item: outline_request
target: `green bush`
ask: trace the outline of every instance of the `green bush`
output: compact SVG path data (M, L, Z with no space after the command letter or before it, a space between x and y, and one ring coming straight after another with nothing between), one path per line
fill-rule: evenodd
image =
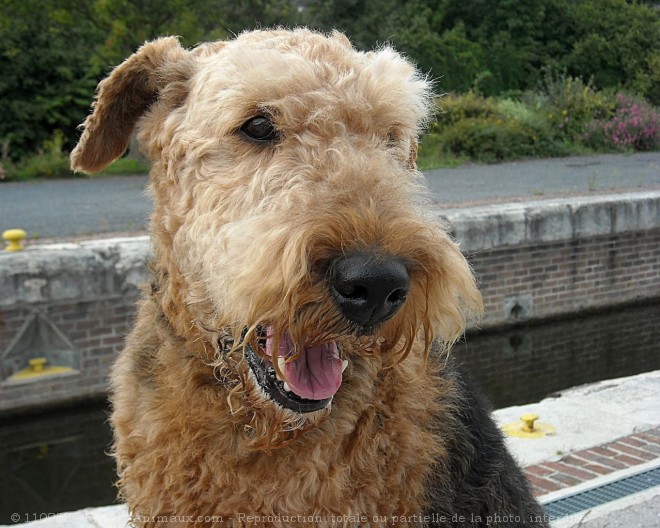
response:
M463 94L447 94L438 99L437 105L436 122L440 128L474 118L483 118L500 117L502 113L494 99L489 97L484 97L472 91Z
M598 91L589 83L585 83L582 79L569 76L565 74L553 74L548 72L545 77L541 92L543 96L543 103L539 105L538 110L546 113L546 118L553 130L554 134L571 142L579 142L587 126L595 119L607 119L612 116L617 105L615 97L605 92Z
M436 132L431 131L422 137L419 144L417 166L419 170L428 170L441 167L446 168L455 167L469 161L466 157L458 157L445 149L442 143L442 137Z
M465 158L486 163L530 157L543 157L565 155L576 152L571 145L566 143L559 135L554 133L551 125L543 113L533 107L510 98L502 99L480 96L472 91L462 95L452 95L444 97L437 104L441 108L431 128L431 133L437 136L438 148L454 158Z
M508 98L497 100L496 106L500 115L507 119L515 121L534 127L543 127L547 125L546 121L542 119L541 114L519 101Z
M456 155L487 163L534 156L545 156L553 154L550 143L538 135L538 131L528 125L514 120L489 117L478 117L463 120L446 129L442 135L443 143L449 151Z
M557 76L546 75L543 91L522 93L519 98L484 97L472 91L465 94L454 94L443 97L437 103L439 111L426 139L422 140L420 151L424 150L420 168L430 168L434 166L452 164L465 159L489 163L531 157L548 157L581 154L597 151L637 151L660 149L660 112L642 98L598 91L581 80L564 74Z
M44 141L42 147L36 155L26 158L16 165L7 168L8 179L21 181L39 178L60 178L72 176L69 166L69 158L63 151L63 147L65 139L64 135L60 130L56 130L52 137Z
M11 179L22 181L31 180L37 178L67 178L72 176L69 166L69 162L67 158L62 158L51 153L40 153L23 161L15 170Z
M70 170L69 154L64 151L63 146L65 142L64 134L57 129L52 138L44 141L43 146L36 155L26 158L22 161L15 164L10 161L3 162L0 166L0 181L24 181L43 178L63 178L86 177L85 173L75 173ZM117 160L98 174L102 176L121 175L146 174L149 169L148 165L143 161L132 158L126 157Z

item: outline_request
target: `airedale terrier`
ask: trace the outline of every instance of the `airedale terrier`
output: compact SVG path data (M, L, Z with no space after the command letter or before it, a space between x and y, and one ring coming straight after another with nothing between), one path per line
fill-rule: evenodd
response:
M100 83L97 97L71 161L74 170L95 172L123 154L135 127L140 145L151 160L153 279L140 304L137 321L112 372L112 417L120 490L137 526L514 526L547 524L482 401L459 373L447 353L482 302L468 263L446 231L428 217L423 179L416 167L417 138L432 106L430 83L404 58L388 46L369 53L356 51L341 33L326 35L301 29L247 32L230 41L204 44L188 52L172 37L148 42Z

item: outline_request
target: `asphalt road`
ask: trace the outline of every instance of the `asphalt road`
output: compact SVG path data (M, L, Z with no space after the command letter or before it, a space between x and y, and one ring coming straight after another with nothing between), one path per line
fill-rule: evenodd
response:
M536 160L490 165L467 165L452 169L433 170L425 174L435 202L445 208L462 205L537 199L580 194L606 194L614 192L649 190L660 190L660 152L629 155L607 155ZM16 227L24 228L32 239L56 239L114 233L130 234L145 231L152 204L145 190L148 182L146 175L84 179L34 181L26 183L0 183L0 231Z
M433 170L427 173L427 182L437 203L446 207L485 203L518 201L576 195L594 195L628 191L660 190L660 151L628 155L606 155L558 158L524 161L485 166L481 165L467 165L452 169Z
M144 231L152 208L151 201L145 191L148 181L147 176L124 176L83 179L48 180L39 181L0 183L0 231L15 227L24 229L31 239L81 237L87 237L104 233L130 233Z

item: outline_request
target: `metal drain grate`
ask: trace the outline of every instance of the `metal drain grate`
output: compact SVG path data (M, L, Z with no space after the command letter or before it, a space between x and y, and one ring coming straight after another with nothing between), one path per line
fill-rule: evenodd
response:
M543 505L546 512L551 518L558 518L566 516L601 505L614 500L660 485L660 468L653 468L637 474L582 492L566 497L560 498Z

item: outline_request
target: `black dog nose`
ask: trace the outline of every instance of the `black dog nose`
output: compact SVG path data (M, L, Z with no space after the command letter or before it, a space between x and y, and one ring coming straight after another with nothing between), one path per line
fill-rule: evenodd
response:
M369 327L391 318L404 303L409 290L410 278L404 262L397 258L369 253L356 253L351 255L339 257L332 262L330 270L330 287L331 293L337 301L344 316L348 319L365 327Z

